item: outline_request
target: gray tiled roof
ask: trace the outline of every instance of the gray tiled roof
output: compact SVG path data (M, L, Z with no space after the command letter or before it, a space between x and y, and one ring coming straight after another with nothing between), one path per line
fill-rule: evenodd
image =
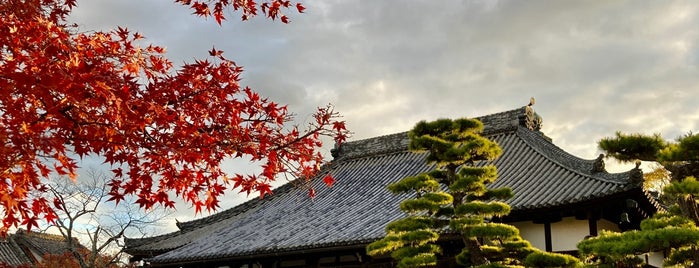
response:
M3 263L12 265L29 264L36 261L30 251L32 251L40 255L61 255L68 251L65 242L65 238L60 235L32 232L21 229L15 233L8 235L7 239L0 241L0 263ZM83 247L76 239L75 242L79 247Z
M32 250L42 255L48 254L51 255L61 255L68 251L68 248L66 244L66 239L61 235L44 233L30 232L22 230L18 230L15 234L12 235L12 239L19 245ZM84 246L79 243L75 237L73 242L76 243L77 247L84 248Z
M313 182L317 196L312 201L307 197L307 187L289 184L276 189L273 196L260 200L255 200L200 220L179 224L181 231L157 237L127 241L127 253L151 252L164 253L149 260L154 263L169 263L196 260L225 258L367 243L384 236L386 224L404 215L397 207L406 196L397 196L387 192L386 185L401 179L434 168L425 164L425 154L408 152L406 132L343 144L333 152L335 158L323 171L331 173L338 181L330 189L317 180ZM503 155L493 162L499 169L499 177L492 187L511 187L516 196L507 201L512 207L513 213L525 211L573 205L635 189L640 191L640 184L632 179L637 171L609 175L595 160L582 160L567 153L553 144L539 131L541 120L528 106L523 108L478 118L487 126L483 133L503 147Z
M0 264L3 264L11 266L17 266L25 264L31 264L30 259L27 258L24 253L12 239L5 240L0 240Z

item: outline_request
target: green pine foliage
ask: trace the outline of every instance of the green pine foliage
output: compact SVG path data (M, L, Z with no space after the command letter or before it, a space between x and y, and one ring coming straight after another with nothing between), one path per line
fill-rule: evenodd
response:
M582 264L578 259L572 256L565 254L546 252L538 251L528 255L525 259L524 263L526 267L580 267Z
M537 251L526 241L520 237L519 230L512 226L492 221L494 217L501 217L510 213L510 206L501 201L512 197L514 193L509 188L489 189L485 186L498 178L496 166L477 166L478 161L493 160L503 153L498 144L480 135L484 127L480 121L471 119L442 119L432 122L420 121L409 133L410 141L409 148L414 151L427 151L427 164L434 164L438 169L429 172L407 177L387 187L394 194L411 193L414 197L404 200L399 208L407 214L406 218L394 221L386 227L387 236L367 246L367 253L372 256L389 254L398 261L398 267L413 267L435 265L441 250L436 243L440 233L448 232L461 234L465 245L463 251L455 257L458 264L473 267L521 267L526 256ZM540 254L539 259L545 259L548 255ZM554 258L555 267L562 266ZM441 189L448 189L447 193Z
M690 133L680 138L674 143L668 143L666 147L661 150L658 154L658 158L663 162L676 161L692 161L694 162L699 161L699 135L695 135Z
M667 146L667 142L658 134L651 135L635 134L624 134L620 132L617 132L614 137L603 138L598 144L600 148L606 152L608 157L612 157L621 161L633 161L637 160L650 161L654 161L656 158L658 153Z
M669 174L669 184L663 188L660 200L667 206L667 213L660 213L641 222L641 229L622 233L604 232L598 236L581 242L578 246L581 255L585 256L588 264L604 266L623 265L630 267L640 266L642 262L636 255L644 253L662 251L667 252L664 265L683 267L698 267L699 253L699 206L697 199L699 195L699 183L696 179L699 175L699 136L690 133L673 141L666 141L657 134L651 135L616 133L616 137L606 138L599 142L599 146L610 156L622 161L653 161L667 171L662 174Z
M699 244L699 230L693 222L684 217L665 213L659 213L643 222L640 230L633 230L621 233L606 231L595 237L579 242L578 247L581 254L590 260L589 264L600 265L613 265L633 259L639 254L667 250L669 254L664 265L681 265L690 260L698 259L697 251Z
M678 198L682 198L684 196L688 196L697 197L699 194L699 183L695 177L691 176L686 178L680 182L673 183L664 188L664 194L670 196Z

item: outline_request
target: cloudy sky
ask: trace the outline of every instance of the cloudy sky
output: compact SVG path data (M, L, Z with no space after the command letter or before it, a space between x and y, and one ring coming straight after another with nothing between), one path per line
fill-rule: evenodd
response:
M81 25L81 30L107 30L122 26L146 35L147 41L166 47L169 56L176 65L206 57L213 46L245 68L243 84L280 103L287 104L302 123L316 107L332 103L343 116L356 140L408 130L415 122L425 119L471 117L513 109L526 105L531 97L536 97L535 109L543 118L543 130L558 146L579 157L589 159L597 157L596 141L617 131L659 133L670 140L690 131L699 131L699 2L689 1L420 1L403 0L363 1L318 0L303 2L307 9L303 15L288 11L292 22L287 25L260 17L241 23L238 14L228 13L229 20L222 25L190 15L191 11L168 0L80 0L71 20ZM176 213L180 222L195 217L186 207ZM242 198L231 191L228 205Z

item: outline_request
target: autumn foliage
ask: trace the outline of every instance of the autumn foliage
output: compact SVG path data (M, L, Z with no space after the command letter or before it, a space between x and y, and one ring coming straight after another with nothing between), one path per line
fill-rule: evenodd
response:
M81 268L80 264L72 253L68 252L60 255L52 254L47 254L43 256L40 262L34 263L27 263L19 265L9 265L4 263L0 263L0 268L58 268L56 267L65 268ZM96 261L95 268L109 268L130 267L134 266L125 266L110 262L112 258L109 256L99 256L98 260ZM90 253L84 252L83 255L87 255Z
M289 17L283 14L283 9L295 9L301 14L306 8L300 3L292 3L291 1L277 0L273 0L266 2L258 3L251 0L209 0L203 1L181 0L176 0L174 1L189 6L194 10L194 14L205 17L212 16L219 24L226 19L224 13L229 8L242 13L241 19L246 20L257 15L259 10L265 16L273 20L278 18L284 23L290 23Z
M65 252L64 254L60 255L52 254L48 254L43 256L41 261L33 265L34 268L81 268L80 264L73 253L69 252ZM112 256L99 256L95 262L93 268L115 268L122 267L112 262ZM90 253L86 250L81 250L80 254L87 257Z
M330 106L319 108L306 128L289 125L293 118L286 108L261 96L253 90L239 84L242 69L216 49L210 50L210 57L174 69L161 46L144 45L140 34L121 28L108 32L79 32L65 20L76 0L0 0L0 141L4 144L0 148L0 207L4 212L0 234L12 226L36 227L41 219L51 221L56 217L52 200L31 197L30 191L45 191L45 182L53 175L76 176L79 158L98 156L112 167L113 177L110 184L111 200L122 201L126 195L134 195L136 203L147 209L158 203L172 208L175 196L184 199L198 211L216 209L219 197L228 189L236 188L245 193L257 192L262 196L271 193L270 184L281 173L309 179L318 171L323 158L318 152L322 136L331 136L339 143L347 136L344 124ZM244 18L257 14L259 8L268 18L285 20L280 10L293 4L283 1L256 4L252 1L234 0L176 1L192 7L198 15L213 16L219 21L224 19L222 10L231 7L242 12ZM261 163L262 170L258 175L228 174L222 170L221 161L229 158L242 158Z

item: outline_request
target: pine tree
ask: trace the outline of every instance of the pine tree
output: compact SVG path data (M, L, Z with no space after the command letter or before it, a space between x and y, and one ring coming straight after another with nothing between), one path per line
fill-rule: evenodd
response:
M398 182L388 186L389 191L395 194L404 193L415 193L416 198L406 199L401 203L400 208L410 216L394 221L385 228L388 236L367 246L368 255L375 256L390 253L393 258L399 261L397 267L413 267L434 265L438 262L436 254L441 252L441 248L435 244L439 237L439 230L448 223L440 216L453 199L448 193L441 191L439 183L427 174L422 174L415 176L407 177Z
M699 177L699 135L688 134L679 138L675 141L667 141L658 135L626 134L616 133L616 137L602 139L599 143L600 148L610 156L624 162L637 161L650 161L658 163L669 175L669 184L663 188L660 199L668 208L667 213L660 213L651 218L644 220L641 224L641 229L623 233L605 232L598 237L581 242L578 246L582 254L595 261L599 264L607 264L618 263L633 259L635 254L644 252L663 251L670 252L665 259L665 265L679 265L683 267L699 267L695 260L699 260L699 206L697 199L699 195L699 182L694 178Z
M396 183L389 185L389 190L394 193L413 193L415 198L407 199L400 204L401 210L407 213L407 217L390 223L386 228L387 234L385 238L370 244L367 248L368 254L374 256L388 253L399 262L397 267L410 267L435 265L441 249L436 243L440 233L448 232L461 235L465 246L460 254L456 256L457 263L467 266L478 267L501 267L522 265L522 261L531 253L536 252L540 253L536 263L545 263L552 255L534 250L528 242L520 237L518 229L510 225L493 222L494 218L507 215L510 211L510 206L501 201L512 197L513 193L509 188L487 189L486 185L493 182L497 177L497 170L495 166L477 166L478 161L495 160L502 152L498 144L480 135L483 129L482 122L472 119L442 119L432 122L419 122L409 133L411 151L427 151L427 162L436 166L435 170L405 178ZM565 264L577 262L573 259Z

